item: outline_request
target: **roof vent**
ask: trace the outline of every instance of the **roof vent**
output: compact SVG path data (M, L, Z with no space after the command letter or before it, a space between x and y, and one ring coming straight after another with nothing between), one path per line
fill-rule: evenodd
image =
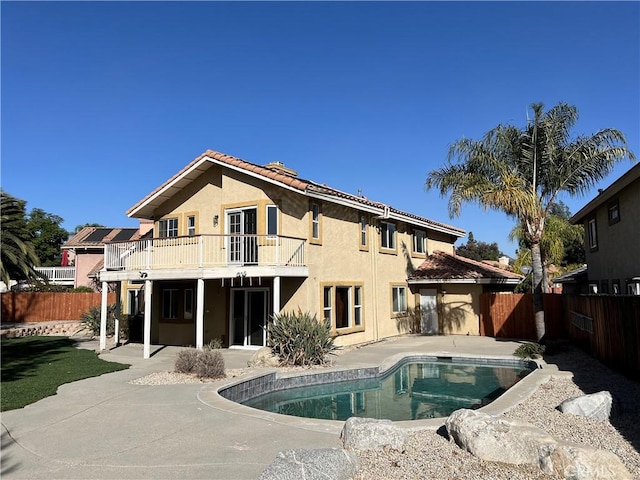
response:
M296 171L286 167L283 162L277 161L273 161L264 166L264 167L270 170L276 171L276 172L294 177L297 177L298 173Z

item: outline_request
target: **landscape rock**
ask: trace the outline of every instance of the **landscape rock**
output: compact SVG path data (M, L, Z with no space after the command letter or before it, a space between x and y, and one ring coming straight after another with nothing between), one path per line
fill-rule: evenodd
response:
M602 391L597 393L571 398L564 401L557 408L562 412L590 418L601 421L608 421L610 417L613 400L609 391Z
M626 480L631 480L632 476L616 455L610 452L579 445L571 445L567 443L561 443L551 452L550 461L554 473L565 479L576 480L603 480L607 479Z
M248 367L278 367L280 363L279 357L275 355L270 347L262 347L256 351L248 361Z
M494 417L474 410L462 409L456 411L449 416L446 422L446 428L449 436L460 447L479 458L489 461L496 461L513 464L527 464L540 466L542 460L540 452L542 446L553 446L558 443L555 439L542 430L527 423L513 420L510 421L500 417Z
M357 450L371 450L383 447L387 447L399 451L403 451L407 436L407 430L397 426L391 420L381 420L368 418L350 417L345 423L341 435L344 449Z
M479 458L487 461L500 462L519 465L526 464L537 466L547 475L555 474L565 479L578 480L631 479L632 476L616 455L610 452L580 445L576 445L556 439L540 429L526 422L510 420L500 417L494 417L474 410L462 409L456 411L447 418L446 426L449 436L458 446Z
M359 467L359 462L356 455L341 449L298 449L280 452L276 458L261 474L257 479L262 480L297 480L301 479L310 480L348 480L355 476Z

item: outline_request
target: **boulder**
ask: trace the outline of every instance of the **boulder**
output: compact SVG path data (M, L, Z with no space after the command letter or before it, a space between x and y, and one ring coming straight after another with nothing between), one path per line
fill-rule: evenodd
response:
M611 394L607 391L602 391L597 393L571 398L564 401L557 408L562 412L590 418L601 421L608 421L610 417L613 400Z
M527 423L491 416L474 410L462 409L456 411L448 417L445 425L449 436L459 446L479 458L489 461L496 461L513 464L527 464L541 466L541 459L540 450L542 446L553 446L558 443L555 439L542 430Z
M279 357L274 353L270 347L262 347L256 351L248 361L248 367L278 367L280 363Z
M515 464L529 464L537 466L547 475L555 474L565 479L576 480L631 479L631 475L616 455L610 452L573 444L555 439L542 430L524 422L495 417L473 410L462 409L451 414L446 421L447 432L452 440L461 447L475 456L484 460Z
M368 418L350 417L345 423L341 433L341 438L343 442L343 448L351 450L372 450L382 447L386 447L394 449L398 451L403 451L407 436L407 431L404 429L395 425L391 420L381 420Z
M576 480L602 480L606 479L627 480L631 480L632 476L616 455L610 452L593 448L565 443L561 443L551 452L550 461L554 473L565 479Z
M261 474L257 479L262 480L325 480L329 479L340 480L346 480L354 477L358 471L359 463L357 456L353 453L340 449L297 449L278 453L276 458Z

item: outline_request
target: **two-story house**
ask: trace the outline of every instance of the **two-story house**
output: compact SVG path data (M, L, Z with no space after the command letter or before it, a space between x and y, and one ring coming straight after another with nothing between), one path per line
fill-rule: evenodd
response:
M259 347L265 345L267 324L272 315L286 311L309 311L330 324L339 345L356 344L404 333L399 318L420 302L419 293L410 291L408 278L435 250L454 254L453 243L465 234L463 230L298 177L296 172L277 162L261 166L218 152L206 151L127 211L129 217L152 220L154 224L153 238L106 244L104 263L99 279L105 286L110 282L123 282L130 292L122 301L126 306L129 299L140 298L140 310L144 312L144 356L149 357L149 344L193 345L199 348L216 337L230 347ZM101 347L105 345L105 336L101 334Z
M607 188L602 191L570 219L571 223L584 225L585 233L585 246L587 269L588 292L602 294L625 294L640 295L640 164L636 164Z

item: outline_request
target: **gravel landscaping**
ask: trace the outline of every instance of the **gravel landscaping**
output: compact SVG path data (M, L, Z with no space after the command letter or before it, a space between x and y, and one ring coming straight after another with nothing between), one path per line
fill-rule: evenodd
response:
M561 370L574 372L573 379L553 379L539 387L535 393L519 405L504 414L506 418L524 420L544 430L551 435L559 439L610 451L618 456L634 478L640 479L640 407L640 384L613 371L580 350L567 346L561 352L545 357L546 362L557 364ZM486 462L471 455L446 438L446 432L443 428L436 432L427 430L410 433L403 452L387 449L356 452L360 461L360 470L355 478L361 480L390 479L437 479L452 480L479 479L548 479L560 478L544 474L535 467ZM614 402L611 421L598 421L559 412L556 407L565 399L608 389L613 396ZM208 381L191 376L169 372L161 372L131 382L138 384L199 383ZM227 377L235 377L246 373L249 369L227 370Z

